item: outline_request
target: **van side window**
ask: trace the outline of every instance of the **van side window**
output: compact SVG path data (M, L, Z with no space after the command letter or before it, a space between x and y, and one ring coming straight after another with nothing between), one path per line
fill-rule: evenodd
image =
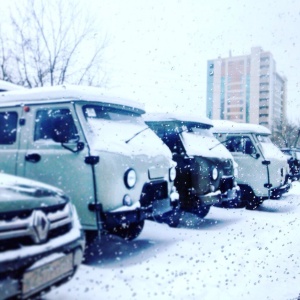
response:
M230 136L226 141L225 145L227 149L231 152L240 152L246 154L255 154L256 152L256 150L250 138L246 136Z
M61 133L65 136L66 141L73 140L77 139L78 135L78 131L77 130L71 113L69 109L45 109L41 110L38 110L36 115L35 124L34 141L43 139L45 140L50 139L54 140L54 136Z
M2 113L1 111L0 116L0 144L5 145L7 145L12 144L16 142L17 134L17 126L18 116L16 112L6 112Z

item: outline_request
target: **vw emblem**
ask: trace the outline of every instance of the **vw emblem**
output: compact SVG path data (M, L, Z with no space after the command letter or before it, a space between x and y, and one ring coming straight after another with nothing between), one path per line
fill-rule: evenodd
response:
M40 211L34 211L33 222L33 227L34 231L33 238L36 244L37 243L41 243L47 240L48 234L50 227L50 223L47 217L44 212Z

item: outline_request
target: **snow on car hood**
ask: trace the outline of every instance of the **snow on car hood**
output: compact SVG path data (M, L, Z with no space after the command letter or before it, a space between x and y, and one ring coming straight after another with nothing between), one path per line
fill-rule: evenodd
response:
M99 151L107 151L129 156L134 155L146 155L150 157L154 157L158 155L164 155L170 159L172 159L172 155L169 149L146 124L133 124L129 122L119 122L100 119L90 119L88 122L90 126L91 149Z
M274 159L287 161L286 155L280 151L280 150L275 144L271 143L265 143L261 142L260 144L262 148L262 149L265 159Z
M8 212L12 210L19 209L31 209L65 203L69 200L68 199L61 190L53 187L49 185L27 179L6 174L0 173L0 212Z
M234 160L231 154L215 137L211 136L205 136L187 132L182 132L183 142L188 155L191 155L207 157L219 157L225 159L230 159Z

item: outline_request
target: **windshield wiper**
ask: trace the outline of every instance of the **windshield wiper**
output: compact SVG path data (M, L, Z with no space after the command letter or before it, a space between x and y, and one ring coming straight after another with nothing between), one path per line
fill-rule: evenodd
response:
M125 141L125 143L127 143L137 136L138 135L144 131L148 129L150 129L150 127L145 127L147 128L144 128L133 135L132 137Z
M229 141L231 142L231 139L227 139L223 141L218 143L212 147L208 149L211 150L213 149L221 144L223 144Z

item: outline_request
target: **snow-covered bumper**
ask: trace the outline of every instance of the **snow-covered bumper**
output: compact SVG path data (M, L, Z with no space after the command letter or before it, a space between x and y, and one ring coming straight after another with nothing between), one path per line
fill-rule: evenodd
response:
M104 222L107 227L113 227L122 224L136 223L149 218L155 218L155 216L160 216L166 213L170 212L175 208L179 206L179 195L175 187L172 188L169 194L168 189L168 181L158 181L156 182L151 182L144 185L141 196L140 200L133 205L129 206L123 206L117 209L108 212L104 212L102 216Z
M239 185L230 189L229 188L226 192L222 193L222 196L220 204L222 207L229 208L239 207L239 206L241 202L241 193Z
M290 190L291 185L290 182L288 182L283 185L272 189L270 189L270 198L273 199L277 199L281 198L282 195Z
M8 243L4 246L8 248L0 254L0 299L15 298L21 299L30 297L39 293L49 288L54 285L58 285L70 279L74 274L77 268L82 261L85 244L84 235L78 220L79 219L75 219L73 228L65 234L52 238L44 244L25 245L17 249L10 248Z
M222 198L221 191L218 190L218 191L205 194L206 195L199 195L198 197L202 206L210 206L215 204L220 203Z
M237 184L234 177L232 176L224 176L221 178L220 185L221 197L220 202L215 206L219 206L227 208L233 208L238 207L241 203L241 193L240 188Z

